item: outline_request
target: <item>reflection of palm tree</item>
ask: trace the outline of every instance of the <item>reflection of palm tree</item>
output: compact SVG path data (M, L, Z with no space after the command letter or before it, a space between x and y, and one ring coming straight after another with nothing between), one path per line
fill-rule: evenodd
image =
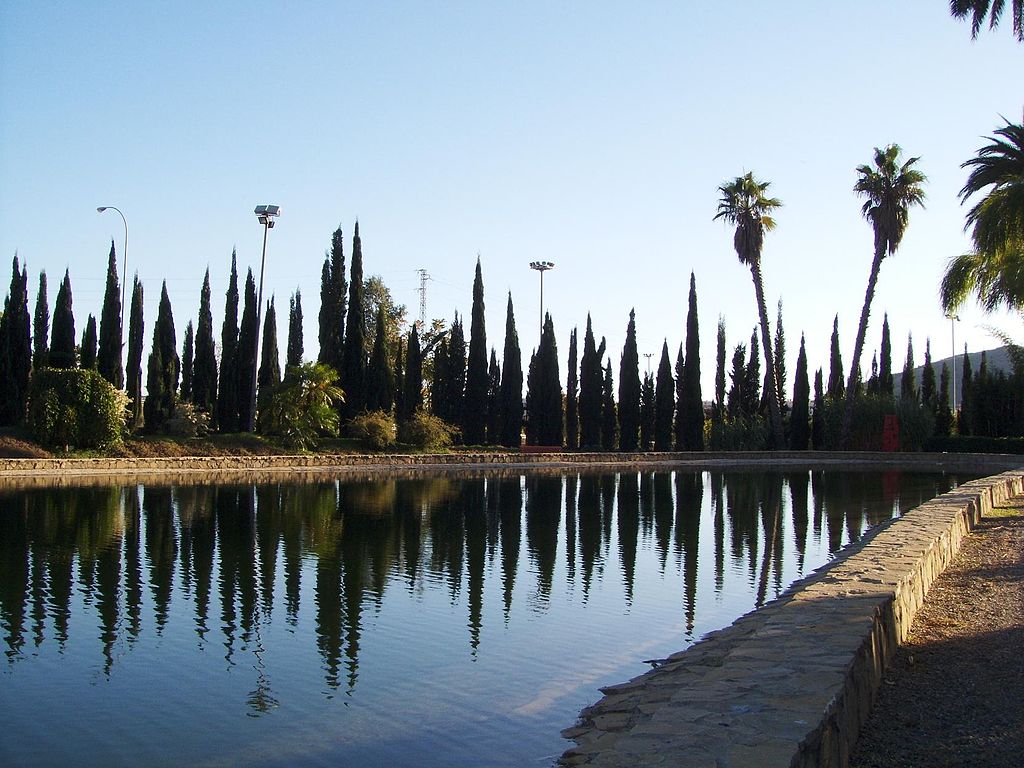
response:
M956 310L972 293L986 311L993 311L1002 307L1024 311L1024 124L1013 124L1008 122L1005 126L995 131L996 136L990 138L991 143L981 148L975 156L961 166L972 170L960 194L962 202L987 190L983 198L972 207L967 216L966 226L971 229L974 252L955 257L948 265L940 286L940 296L943 307L948 313Z
M739 261L750 268L754 285L761 330L762 344L767 369L768 402L775 448L784 447L782 421L779 403L774 361L765 300L761 267L761 254L765 233L775 228L775 222L771 212L782 205L780 199L767 197L767 190L770 182L759 182L749 173L719 187L720 198L715 219L721 218L735 226L734 245Z
M900 145L892 144L883 149L874 148L874 166L862 165L856 169L859 176L854 186L855 193L866 198L861 212L872 226L874 235L874 251L852 359L850 366L845 400L841 442L845 445L849 440L854 400L860 375L860 360L862 355L870 310L882 261L887 255L892 256L900 245L908 224L910 206L923 204L925 196L922 186L927 177L914 167L919 158L913 157L900 164Z

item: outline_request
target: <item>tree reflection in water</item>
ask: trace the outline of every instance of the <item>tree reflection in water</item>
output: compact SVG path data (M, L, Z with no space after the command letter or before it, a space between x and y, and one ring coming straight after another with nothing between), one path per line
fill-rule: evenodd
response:
M280 704L272 687L268 637L278 625L299 628L304 610L309 613L327 697L341 691L350 696L358 686L365 635L384 613L392 590L421 602L440 589L449 605L464 611L469 656L478 660L489 629L509 631L520 599L533 614L546 615L578 591L585 606L608 576L621 583L622 610L628 613L656 577L672 587L686 640L692 641L709 628L701 619L702 588L720 595L736 571L742 573L754 606L773 598L805 570L818 541L831 555L874 525L950 487L953 479L939 476L813 471L707 472L662 470L655 472L491 472L469 476L363 477L301 483L134 485L69 488L20 488L8 481L0 490L0 626L8 666L26 663L52 642L60 654L83 616L94 622L102 673L109 678L117 662L147 630L163 637L184 616L198 650L220 645L226 666L253 667L246 705L254 717L271 711Z

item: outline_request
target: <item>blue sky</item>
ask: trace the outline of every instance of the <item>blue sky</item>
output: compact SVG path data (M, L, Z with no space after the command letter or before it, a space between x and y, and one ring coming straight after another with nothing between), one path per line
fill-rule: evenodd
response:
M412 3L56 3L7 1L0 8L0 252L27 262L33 299L40 269L48 273L51 306L65 268L70 268L78 333L90 312L99 315L110 239L123 243L121 219L97 205L119 206L129 220L129 271L144 280L148 341L163 279L168 283L180 345L186 322L196 315L203 272L210 266L218 333L231 249L237 246L240 268L258 268L263 233L251 210L260 202L284 208L268 247L265 295L276 295L283 351L287 298L298 286L304 294L306 357L315 357L320 268L334 228L360 222L366 274L379 274L415 319L419 268L429 271L428 316L447 318L469 310L474 263L481 258L486 292L488 344L502 350L506 293L512 292L525 357L537 342L538 280L529 261L555 261L545 280L545 302L554 319L564 368L570 330L592 314L597 335L606 335L616 372L629 311L636 307L640 352L658 354L665 338L673 354L683 337L689 274L697 277L705 395L710 398L717 318L725 316L729 348L748 339L757 319L749 272L737 262L728 227L714 220L718 185L749 170L772 183L770 191L785 203L764 246L763 265L770 316L781 297L791 379L801 332L806 335L811 367L826 366L833 316L838 312L844 361L849 364L872 251L871 231L852 192L857 165L871 161L873 147L898 142L928 176L926 210L914 210L901 250L883 263L862 367L867 372L879 341L882 312L889 312L897 370L911 331L919 364L930 336L936 359L950 354L950 325L937 305L937 285L946 261L967 248L958 193L967 175L960 167L1006 118L1020 120L1024 46L1014 42L1008 26L971 41L968 26L952 19L943 0L855 3ZM987 316L969 306L956 326L957 344L975 351L999 345L982 327L990 323L1019 334L1019 317Z

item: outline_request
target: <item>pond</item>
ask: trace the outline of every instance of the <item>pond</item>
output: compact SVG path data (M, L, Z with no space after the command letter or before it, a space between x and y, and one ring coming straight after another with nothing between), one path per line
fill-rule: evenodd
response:
M690 470L610 473L502 471L467 475L352 476L243 485L197 481L175 485L99 484L86 487L18 487L11 479L0 484L0 707L0 765L549 766L569 745L558 733L600 696L599 686L624 681L764 602L824 563L866 530L970 478L964 475L793 470L782 472L703 472Z

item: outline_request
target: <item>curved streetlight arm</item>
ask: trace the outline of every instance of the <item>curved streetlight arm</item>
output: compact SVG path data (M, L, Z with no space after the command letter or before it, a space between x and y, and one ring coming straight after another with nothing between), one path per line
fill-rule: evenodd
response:
M109 209L117 212L122 219L125 230L123 264L122 285L122 289L120 309L120 322L122 334L122 346L124 339L124 326L123 322L125 299L125 292L127 280L128 231L128 227L126 219L123 213L119 208L112 206L101 206L97 208L97 212L102 213Z

